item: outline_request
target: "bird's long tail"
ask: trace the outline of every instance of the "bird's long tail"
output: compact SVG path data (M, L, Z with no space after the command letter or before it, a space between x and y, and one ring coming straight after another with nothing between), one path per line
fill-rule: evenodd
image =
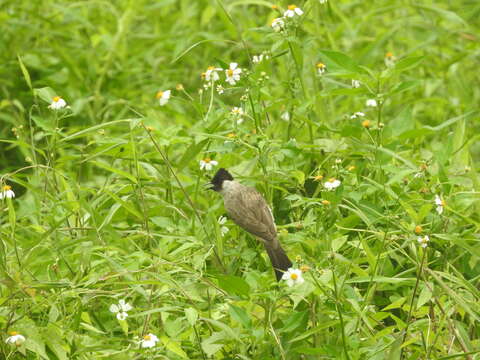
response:
M277 281L280 281L282 277L284 272L286 272L291 266L292 268L292 263L283 249L277 241L276 246L265 243L264 244L272 265L274 269Z

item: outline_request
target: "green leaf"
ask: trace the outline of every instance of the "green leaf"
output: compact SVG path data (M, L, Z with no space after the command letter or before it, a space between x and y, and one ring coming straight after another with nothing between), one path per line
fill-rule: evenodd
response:
M418 298L416 307L419 308L428 302L432 297L432 292L431 292L429 287L428 286L424 286L424 287L420 293ZM429 284L431 288L433 285L433 284Z
M191 326L194 326L196 322L198 319L198 314L197 310L191 307L189 307L185 309L185 313L187 320Z
M383 311L400 308L405 302L408 299L405 297L401 297L393 302L389 305L382 309L381 311Z
M185 359L189 359L189 358L182 348L180 344L178 342L174 341L166 336L161 336L160 339L164 345L168 350Z
M414 57L410 57L404 58L395 63L394 71L399 71L399 72L416 67L417 66L423 61L424 57L425 56L418 56ZM413 84L417 81L412 81Z
M305 174L301 171L297 170L293 170L291 173L291 176L295 179L296 179L299 184L303 186L303 185L305 181Z
M49 87L45 87L41 88L37 88L33 90L34 92L34 96L38 97L43 100L49 104L50 104L55 96L57 96L57 95L53 89Z
M367 72L359 66L355 61L346 55L340 52L328 50L320 50L320 52L325 59L327 66L331 66L336 67L355 73L363 74Z
M31 117L35 124L42 129L48 132L53 132L55 127L54 122L52 119L43 118L43 117L35 115L31 115Z
M232 318L241 324L246 328L251 328L252 324L251 320L249 316L244 309L239 307L232 304L230 304L230 306L229 311Z
M219 285L225 291L230 294L242 296L248 296L250 292L250 287L246 281L242 278L237 276L227 275L219 275L217 277Z
M285 325L280 330L283 332L291 332L301 326L304 328L308 319L308 311L300 311L298 312L294 312L289 316L285 322Z
M32 85L30 75L19 54L17 57L22 73L29 88L32 90Z

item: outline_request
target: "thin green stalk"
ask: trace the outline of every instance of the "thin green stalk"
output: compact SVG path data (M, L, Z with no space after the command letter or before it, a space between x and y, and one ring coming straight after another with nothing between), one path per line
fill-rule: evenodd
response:
M344 350L347 360L351 360L348 352L346 339L345 328L342 312L340 308L339 301L339 297L338 293L336 277L335 272L335 270L332 266L332 277L334 285L335 303L338 315L339 315L340 326L341 328L342 342Z
M408 331L410 324L411 316L413 311L413 307L420 280L423 269L424 262L426 258L427 251L426 247L423 252L423 253L420 265L417 275L417 277L412 296L410 303L410 306L407 318L405 330L403 335L402 344L405 343ZM400 359L402 359L404 350L404 347L401 347Z

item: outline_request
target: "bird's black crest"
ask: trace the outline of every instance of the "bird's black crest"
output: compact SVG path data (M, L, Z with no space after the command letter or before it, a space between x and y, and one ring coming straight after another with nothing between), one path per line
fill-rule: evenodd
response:
M211 179L212 188L210 188L216 191L220 191L222 188L223 181L228 180L233 180L233 176L225 169L224 168L220 168L216 173L212 180Z

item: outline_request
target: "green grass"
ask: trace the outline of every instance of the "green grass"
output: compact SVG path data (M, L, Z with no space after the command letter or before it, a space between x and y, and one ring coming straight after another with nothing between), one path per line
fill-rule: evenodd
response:
M298 1L305 14L292 20L285 31L276 33L268 24L283 13L289 3L276 3L281 10L273 10L270 2L258 0L14 1L0 2L0 186L11 185L17 197L0 202L0 359L351 359L480 359L480 273L479 130L480 77L478 69L480 4L475 0L417 1ZM262 245L230 220L224 237L217 219L225 213L220 195L203 188L215 171L200 171L199 160L213 158L245 184L255 186L272 205L282 244L297 267L308 266L303 285L291 287L276 281ZM210 65L224 68L236 61L243 70L241 81L231 87L221 72L224 94L205 88L201 75ZM133 307L125 321L118 321L108 307L124 298ZM138 340L150 332L160 339L152 349L141 349ZM21 333L27 340L19 347L4 343L12 330ZM65 99L71 108L57 111L47 108L56 95ZM154 94L171 88L173 98L161 108ZM343 183L335 191L326 191L323 183L334 176ZM247 114L239 125L229 111L240 106ZM435 194L447 202L442 214L436 213ZM253 65L252 56L266 52L271 58ZM430 236L427 248L419 247L417 236ZM393 52L394 64L385 66L385 53ZM320 77L315 66L320 61L328 66ZM378 107L366 107L367 99L377 99ZM352 78L361 81L360 88L351 88ZM350 119L354 112L365 112L365 117Z

